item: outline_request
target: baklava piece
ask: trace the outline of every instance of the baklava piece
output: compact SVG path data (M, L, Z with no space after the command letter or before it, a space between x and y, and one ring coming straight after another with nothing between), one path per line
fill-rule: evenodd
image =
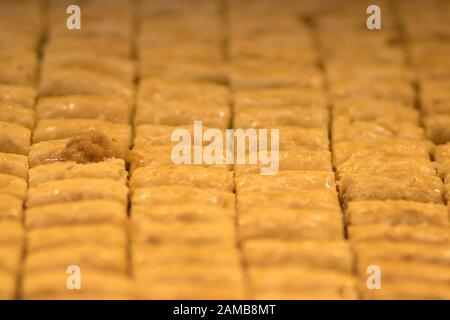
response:
M81 95L120 95L131 101L133 96L132 84L125 81L119 80L114 77L97 73L93 71L81 69L45 68L42 73L39 91L40 95L47 96Z
M13 198L8 200L6 195L2 194L0 196L1 203L0 206L2 210L0 216L0 299L14 299L16 294L17 278L20 271L20 265L23 239L24 235L20 220L21 213L13 212L19 210ZM20 202L20 212L22 207Z
M30 87L26 87L16 86L10 85L0 84L0 103L8 107L17 107L15 106L31 109L33 108L37 94L36 90Z
M422 112L426 115L446 113L450 113L450 81L442 82L434 81L423 81L420 83L421 89L421 108Z
M191 137L195 136L194 135L194 126L192 123L178 126L158 125L146 124L135 126L135 130L134 149L144 149L145 147L162 146L171 146L175 145L179 143L178 141L173 141L171 137L173 132L177 129L183 129L189 131ZM200 143L206 145L210 144L210 141L204 140L198 142L194 140L196 139L191 139L191 145L197 145ZM208 127L202 125L201 135L203 136ZM224 137L226 136L224 130L220 130Z
M267 128L281 126L296 126L304 128L327 128L329 119L329 115L327 109L318 109L314 107L285 107L271 108L249 107L239 107L235 109L234 128Z
M361 159L369 156L384 157L395 157L414 158L428 160L433 149L434 145L428 141L416 141L392 138L381 138L377 139L342 141L333 144L333 162L334 166L338 166L352 159Z
M399 261L408 262L412 263L418 261L428 263L434 263L438 265L447 266L450 262L450 244L446 243L439 244L435 243L407 242L393 242L381 240L379 241L357 241L350 243L356 255L362 259L368 261L368 260Z
M148 43L148 39L145 34L141 33L138 45L138 54L140 61L163 61L169 58L173 61L212 61L219 62L223 60L223 53L219 44L213 43L188 41L192 39L183 39L184 41L177 42L177 50L173 50L173 46L169 43L159 43L156 45Z
M282 61L272 62L268 64L262 61L247 61L236 62L230 66L230 82L233 90L251 89L281 87L297 86L305 88L310 88L321 89L323 86L323 78L319 69L312 66L303 66L297 63L287 63Z
M9 194L1 193L0 196L0 221L5 220L13 220L20 221L22 218L22 211L23 201L17 197Z
M435 143L438 144L442 144L450 141L450 113L448 114L441 114L429 115L424 118L424 123L426 131L427 137Z
M371 122L367 121L356 121L351 124L349 124L344 121L337 120L332 123L332 133L333 142L360 140L380 139L393 139L420 140L425 140L425 134L423 128L419 127L419 126L406 123L386 123L382 121L375 121Z
M30 147L31 131L27 128L20 125L0 121L0 152L20 154L23 155L27 155Z
M130 181L130 186L132 190L144 187L178 185L195 187L203 189L211 189L219 191L227 191L232 192L234 187L233 177L233 173L228 171L189 165L180 166L172 165L156 168L146 167L142 167L135 170Z
M327 269L339 271L350 275L352 274L353 256L348 243L343 240L333 241L335 240L283 240L261 239L249 240L243 243L243 258L246 264L251 266L264 267L301 266Z
M289 209L314 210L329 211L337 213L340 213L340 207L336 191L332 190L301 190L303 191L290 192L282 191L249 192L242 195L240 194L237 195L237 207L239 212L245 212L251 209L273 207L283 207Z
M2 243L0 250L0 279L5 280L5 282L0 282L0 289L1 287L0 295L7 293L8 295L14 292L15 288L14 286L5 290L12 283L15 285L17 275L19 272L21 256L21 242L14 244ZM3 287L6 283L8 286Z
M406 280L422 282L426 284L431 283L442 284L450 282L450 270L447 266L417 261L413 263L406 261L381 260L371 258L373 259L358 259L356 266L357 271L362 278L367 279L367 275L364 271L371 265L377 265L382 271L384 281L399 281Z
M346 213L346 219L349 225L385 224L388 225L416 225L425 224L444 227L450 227L448 216L448 211L446 206L440 204L413 202L415 201L393 200L378 201L353 201L349 203Z
M132 83L134 80L136 67L132 60L108 55L103 55L100 60L96 53L88 52L78 52L74 53L69 51L64 54L46 54L43 61L42 67L43 69L50 68L63 68L68 70L75 69L83 69L98 72L98 73L114 77L119 80L123 80Z
M433 176L437 176L437 169L435 164L429 160L418 158L392 157L367 156L367 157L349 159L349 160L337 166L338 178L340 179L348 174L352 175L362 173L367 175L372 174L376 175L380 174L391 173L412 172L414 173Z
M163 266L158 266L143 268L137 268L135 274L137 282L136 289L137 298L144 299L224 299L242 299L244 295L243 279L239 268L233 268L222 266L215 267L193 266L186 268L183 266L178 265L173 267Z
M17 154L9 153L4 153L0 152L0 173L15 176L27 180L28 176L28 168L29 170L28 160L27 156Z
M109 200L85 200L83 201L75 201L68 203L54 203L32 207L27 209L25 222L27 227L31 229L46 227L85 225L95 225L103 223L120 223L124 221L126 217L126 205L117 201Z
M213 190L209 189L203 189L187 186L178 186L154 186L135 189L132 196L132 203L137 206L141 205L149 208L154 206L165 205L169 205L175 202L179 202L187 204L192 203L211 205L227 209L233 209L235 200L233 193Z
M0 121L19 125L27 128L31 130L34 125L34 115L35 115L34 111L27 108L19 107L6 106L0 102Z
M127 41L121 41L117 37L107 36L88 36L80 34L75 36L72 34L70 37L66 36L58 38L58 41L49 41L46 45L45 50L45 54L55 56L60 56L69 52L91 52L99 55L100 56L112 56L122 58L128 58L131 54L132 49L131 42Z
M362 173L358 174L348 174L338 183L341 194L341 198L346 206L350 201L365 200L405 200L423 202L430 202L439 204L443 202L443 184L441 179L437 176L424 175L412 172L396 172L398 173L375 174L371 175Z
M143 78L140 83L138 99L145 101L149 101L157 103L160 102L183 100L188 100L192 102L203 102L222 107L228 105L230 101L229 93L227 87L222 85L206 82L195 82L189 81L154 78Z
M27 195L27 190L28 186L26 180L12 175L0 173L0 194L8 194L16 197L24 201Z
M436 146L434 154L434 159L437 161L438 165L438 170L441 176L445 179L450 175L450 143L447 143L442 145Z
M169 244L181 246L182 245L196 246L201 245L213 245L234 246L236 237L234 224L229 221L216 221L213 223L198 223L192 224L185 221L174 221L170 223L152 221L143 217L136 217L133 219L136 226L135 232L133 238L136 244L154 245Z
M450 300L450 291L447 284L429 283L425 283L422 281L407 280L403 279L400 281L383 281L382 290L369 290L365 281L359 288L358 292L360 292L363 299L380 300L423 300L421 299L434 300L441 299L446 300Z
M98 271L125 273L127 268L126 263L126 251L121 247L116 248L110 247L106 247L94 244L84 245L79 245L53 248L41 251L33 252L28 255L25 264L25 273L28 275L35 275L40 273L53 272L59 272L64 273L69 265L76 265L80 267L82 274Z
M325 300L335 299L339 300L346 299L356 299L357 295L354 281L351 276L343 273L330 270L319 270L308 267L293 267L283 266L271 268L250 267L249 274L249 278L251 290L251 296L255 299L327 299Z
M75 179L82 178L88 178L109 179L126 184L127 180L127 174L124 160L120 159L108 159L104 161L89 163L77 163L73 161L57 162L51 164L35 166L29 171L29 184L31 188L41 183L57 180Z
M45 165L63 161L82 163L101 162L111 158L124 159L128 159L128 146L120 144L114 141L105 134L97 132L91 132L85 134L65 139L44 141L33 144L30 149L29 158L30 167L34 167L40 165Z
M283 191L310 190L336 190L335 178L333 172L317 171L283 171L271 176L265 176L258 173L254 174L240 175L235 177L236 192L240 194L247 192Z
M62 202L69 202L87 200L114 200L124 204L126 204L128 199L128 188L124 185L122 183L107 179L85 178L77 178L79 179L56 180L42 183L30 188L28 192L27 203L28 208Z
M237 153L234 168L236 176L237 175L261 173L264 168L269 169L276 160L279 171L312 171L332 171L331 162L331 153L328 151L306 151L281 151L273 155L269 152L250 153L245 155L241 155L241 157L245 159L245 163L241 164L239 159L240 155Z
M304 128L292 126L277 126L273 128L279 129L278 141L279 139L279 150L282 151L296 150L327 151L329 150L329 145L328 132L327 128ZM268 130L268 135L277 135L269 127ZM268 139L268 147L270 150L271 144L271 139Z
M414 106L415 96L414 89L411 84L400 79L386 79L382 81L374 81L370 79L359 78L361 79L350 79L334 83L331 87L331 94L332 98L361 98L380 99L387 100L409 106Z
M154 168L172 165L183 165L174 161L174 158L183 159L189 151L189 162L196 165L192 159L194 158L196 154L202 155L202 159L206 154L214 159L214 162L208 161L206 159L197 165L208 168L212 168L220 170L232 170L232 164L227 164L227 155L229 151L225 149L213 148L204 149L200 146L193 146L178 153L176 153L173 146L167 145L169 146L159 146L134 148L130 153L129 160L131 164L131 173L137 168L144 167L150 167ZM184 163L182 164L186 165L188 164Z
M103 120L118 123L129 123L132 109L129 101L121 96L79 95L71 95L60 97L45 97L40 99L36 107L36 115L37 119L68 119L72 118L93 119Z
M34 86L38 78L38 73L39 61L36 53L29 51L3 52L0 51L0 82L4 84L24 86Z
M21 221L13 218L14 219L2 219L0 222L0 244L7 245L18 245L22 243L23 239L24 231L21 224Z
M133 204L132 214L134 218L143 219L160 223L185 222L193 224L196 223L214 223L228 221L231 225L234 221L235 215L234 209L220 208L220 207L208 204L187 203L182 206L171 204L154 206L150 207L142 205Z
M83 300L88 299L126 299L130 298L130 283L127 277L117 273L96 271L88 271L82 273L82 282L81 286L82 290L68 290L66 283L68 275L64 271L54 271L40 272L33 275L25 275L23 282L23 294L25 299L37 299L41 300L46 299L52 300L57 299L68 300L79 299Z
M327 101L324 96L324 92L320 90L308 89L297 87L288 87L284 88L251 89L237 91L234 95L234 103L237 108L246 107L254 107L263 108L268 107L272 108L287 107L313 107L317 109L323 108L327 108Z
M164 266L173 267L184 265L188 267L202 266L209 267L217 267L230 266L230 268L240 268L240 257L239 252L235 247L221 246L180 246L167 244L163 246L159 245L137 245L133 247L133 263L135 268L156 267Z
M299 31L298 34L270 34L270 33L256 37L247 38L235 37L231 39L229 47L229 55L232 60L244 60L288 61L295 61L307 65L314 65L316 58L316 53L311 43L312 43L311 39L304 39L308 36ZM292 41L294 39L297 41Z
M77 245L94 244L106 247L121 248L125 248L127 242L127 238L122 225L111 223L107 223L103 224L94 224L76 225L58 226L30 229L27 234L28 253L42 250L44 251L50 248L64 247L73 245Z
M140 67L140 77L153 77L157 76L168 79L178 79L196 81L207 81L219 84L226 84L228 80L227 69L223 62L211 60L194 60L184 61L182 60L174 62L173 58L164 56L165 57L160 57L156 60L142 60Z
M420 116L418 111L408 106L386 100L374 99L365 99L348 98L344 99L339 99L333 103L333 119L336 120L346 121L350 124L356 121L374 121L381 120L388 123L408 123L414 125L419 125Z
M429 225L407 225L403 224L401 225L373 224L366 224L368 225L349 226L348 229L349 238L353 241L378 241L403 242L408 241L413 242L435 244L448 244L450 240L450 230L448 227L444 227Z
M33 141L34 143L42 141L70 138L77 136L81 136L88 140L93 140L105 137L105 139L112 139L112 141L119 144L119 145L128 147L131 141L131 127L126 124L118 124L100 120L88 119L47 119L39 121L33 133Z
M228 128L230 121L230 107L227 105L218 105L213 103L202 101L174 100L170 100L158 102L148 101L140 99L137 105L135 120L136 125L144 124L167 125L174 126L189 125L196 121L201 121L206 126L214 128Z
M402 64L381 64L373 62L362 61L358 59L354 60L332 60L326 63L326 71L328 78L332 84L337 83L343 82L341 81L358 79L362 78L366 80L370 79L374 82L378 81L391 80L404 81L406 84L414 79L413 72L412 70L407 68Z
M140 86L138 97L138 101L135 119L135 124L150 124L171 125L175 126L180 125L190 125L196 120L202 120L204 125L216 128L225 128L229 126L230 119L229 94L225 86L203 82L193 82L178 80L148 78L143 80Z
M0 251L0 268L1 266L0 275L0 299L4 300L15 299L16 290L18 266L20 259L20 248L12 247L3 245ZM13 267L15 271L9 271L8 268Z

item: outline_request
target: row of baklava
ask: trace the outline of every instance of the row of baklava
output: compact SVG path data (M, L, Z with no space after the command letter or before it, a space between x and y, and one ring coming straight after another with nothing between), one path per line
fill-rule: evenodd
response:
M263 165L260 156L265 150L258 150L258 165L235 164L234 169L237 199L239 240L243 249L243 256L249 279L250 296L254 299L347 299L356 297L352 280L352 257L348 245L344 240L344 231L329 148L328 131L328 111L323 92L302 88L252 89L235 92L235 125L239 118L239 127L262 129L279 129L279 171L272 175L262 175L260 170ZM310 111L314 115L322 115L322 121L317 122L314 116L281 117L283 109L304 114ZM258 113L245 112L245 106L253 104L259 106ZM267 117L261 116L267 113L274 116Z
M18 282L23 251L24 233L22 225L23 213L23 204L27 195L28 161L27 157L34 120L34 110L36 95L36 84L38 76L38 49L42 34L43 20L41 3L37 0L28 0L24 1L1 1L0 7L0 172L0 299L11 299L19 295Z
M319 31L322 49L343 53L324 60L332 99L332 139L333 161L341 200L344 207L348 236L354 253L359 295L364 299L382 298L387 299L418 298L448 298L449 290L448 283L449 275L445 256L449 249L448 242L450 233L448 211L444 201L444 188L435 163L429 158L434 145L426 139L425 131L420 125L420 113L414 108L415 94L412 84L414 79L412 71L407 66L402 47L395 39L401 38L401 33L394 22L387 19L382 31L371 36L362 24L358 30L359 15L351 13L347 15L336 14L319 20ZM356 62L350 59L354 54L352 47L346 47L328 37L334 32L348 37L352 33L352 46L378 46L377 51L366 51L364 58ZM349 86L348 94L336 94L348 76L357 86ZM381 280L381 287L374 281L378 276ZM357 38L357 33L364 34L363 38ZM384 4L388 12L393 8Z
M399 12L401 16L401 23L404 29L411 63L417 75L417 85L419 92L419 104L428 138L437 144L433 156L438 166L438 171L444 182L445 197L450 212L450 123L450 47L448 41L450 34L450 7L447 1L436 0L426 4L414 0L409 7L403 3L399 3ZM448 298L450 289L448 278L443 278L442 282L447 284L444 297ZM450 246L447 240L446 251L436 252L443 257L450 250ZM449 262L445 261L444 266L448 268ZM411 17L415 20L413 24ZM421 30L417 29L419 24Z
M286 2L281 5L268 0L258 1L252 0L243 2L237 1L228 1L228 48L229 67L228 72L230 87L234 90L257 88L266 88L292 86L305 86L319 88L323 85L321 73L317 66L317 62L312 35L306 22L301 20L297 14L295 2Z
M450 45L448 41L450 34L450 8L446 0L437 0L426 3L414 1L408 4L399 1L398 8L406 39L411 63L417 76L417 82L420 92L420 107L424 116L423 120L428 138L437 144L442 144L450 141L450 58Z
M243 3L231 0L224 8L223 2L199 0L192 2L180 0L170 4L154 0L142 2L140 8L140 23L138 41L139 68L141 77L166 77L189 80L205 80L224 84L229 83L233 89L239 89L258 86L263 87L294 85L305 85L318 87L322 86L322 77L315 64L314 49L310 35L305 28L299 28L298 20L288 5L275 5L270 1L247 1ZM231 58L230 64L223 58ZM225 30L227 34L226 41L224 36ZM274 9L276 14L271 15Z
M408 45L411 63L417 75L417 83L419 90L419 97L420 109L424 117L423 120L428 138L437 144L443 144L436 147L434 157L440 166L439 170L446 186L450 183L448 178L450 157L448 152L450 140L450 61L450 47L448 40L450 27L449 23L450 13L450 7L446 1L436 0L426 4L414 0L409 7L399 2L399 10ZM447 202L450 200L447 193ZM421 25L418 31L417 25Z
M128 188L127 184L126 155L132 139L130 120L133 109L135 68L132 58L132 41L131 37L133 10L130 2L124 0L104 1L49 1L47 42L44 46L39 87L39 98L36 108L36 125L33 132L28 161L30 165L29 190L26 203L25 220L27 231L27 250L23 270L23 280L22 297L27 299L98 298L129 298L129 240L127 233ZM68 30L66 26L66 9L69 4L78 4L82 9L82 26L80 30Z
M184 149L189 155L188 159L194 159L194 153L199 152L201 157L206 146L202 144L204 131L210 126L223 132L230 120L230 101L228 89L221 85L211 83L159 78L141 79L135 118L135 136L130 168L131 174L130 184L132 195L131 215L134 226L132 242L133 272L136 297L146 299L232 299L244 297L244 284L236 242L235 227L235 204L233 175L231 165L223 164L192 163L177 164L176 158L185 156L176 153L174 146L180 143L172 138L177 130L188 130L189 136ZM202 120L202 127L194 128L194 120ZM226 149L215 149L224 157ZM199 142L194 135L202 135Z
M207 143L202 142L205 131L210 127L223 133L231 124L230 95L227 87L221 84L226 82L223 46L224 34L219 1L198 1L141 1L138 46L141 77L134 120L135 136L131 159L131 215L134 227L132 242L132 263L135 297L142 299L237 299L246 297L239 253L236 244L235 224L236 218L233 174L231 164L193 163L195 153L202 159ZM176 130L186 130L189 134L182 150L188 153L187 163L178 164L177 158L186 156L178 153L174 147L178 144ZM225 148L216 148L213 152L220 153L220 159L225 157ZM200 127L194 127L194 121L201 121Z
M352 256L349 246L344 240L344 228L331 161L328 136L329 112L326 96L323 90L323 76L317 64L318 60L311 27L298 17L295 4L291 2L281 6L272 1L230 1L230 16L230 84L234 91L234 112L233 127L245 129L268 129L266 138L270 141L273 128L278 130L279 150L270 150L272 144L267 144L269 154L275 152L279 157L279 171L269 175L261 175L262 161L265 149L258 149L258 165L235 164L234 169L236 189L239 239L243 257L250 297L256 299L355 299L356 295L352 275ZM248 159L252 158L252 151L248 150Z

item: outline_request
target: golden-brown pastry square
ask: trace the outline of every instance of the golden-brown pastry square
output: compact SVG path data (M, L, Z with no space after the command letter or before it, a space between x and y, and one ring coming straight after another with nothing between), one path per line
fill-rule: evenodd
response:
M13 153L27 155L30 145L31 133L30 129L27 128L20 125L0 121L0 152Z
M37 119L58 119L79 118L104 120L117 123L129 123L131 115L132 108L129 101L123 97L119 95L104 96L100 95L70 95L59 97L45 97L40 99L36 107L36 115Z
M7 106L0 102L0 121L19 125L27 128L32 129L34 125L34 115L35 115L34 111L27 108L15 106Z
M33 141L34 143L42 141L62 139L69 138L93 132L98 132L108 137L109 137L122 146L128 146L131 142L131 127L127 124L119 124L100 120L88 119L45 119L38 122L33 134Z
M257 208L276 207L280 207L303 210L317 210L330 211L339 213L341 211L336 191L332 190L304 190L302 191L289 192L276 191L254 192L250 192L242 194L237 194L237 207L239 213Z
M373 201L353 201L349 203L346 212L346 219L348 224L355 225L377 224L396 225L402 224L409 225L425 224L445 227L449 227L450 223L448 217L448 209L443 204L423 203L413 201L395 200L389 200L379 201L375 200Z
M0 152L0 173L11 175L27 180L28 176L28 160L27 156L17 154L9 153L4 153Z
M114 200L124 204L126 204L128 200L128 188L120 182L113 181L113 180L97 178L78 178L76 179L71 179L50 181L39 184L30 188L28 192L27 203L27 207L31 208L36 206L68 202L88 200Z
M133 94L132 84L114 77L79 68L68 69L60 68L45 68L41 76L41 80L39 90L40 95L47 96L76 95L90 95L94 94L103 95L120 95L131 101Z
M133 191L131 202L135 205L142 205L148 207L173 204L174 202L189 203L196 203L200 204L213 205L227 209L231 209L234 208L235 198L234 194L230 192L218 191L210 189L204 189L188 186L178 186L154 186L138 188Z
M354 140L337 142L333 144L333 154L332 152L334 166L338 166L352 159L361 159L369 156L386 157L394 157L417 158L427 160L430 158L434 145L428 141L416 141L393 138L376 138L378 139L358 140Z
M219 191L225 191L232 192L234 188L233 173L229 171L190 165L171 165L156 168L148 167L142 167L135 170L130 180L130 186L132 190L143 187L158 186L180 185L185 186L190 186L203 189L211 189Z
M365 200L405 200L422 202L443 203L443 184L441 179L437 176L424 175L412 172L396 172L383 174L349 174L344 177L339 184L342 200L346 206L350 201Z
M12 175L0 173L0 194L8 194L16 197L24 201L27 195L27 190L28 186L26 180Z
M270 207L266 208L259 207L239 213L238 224L240 241L246 241L250 239L279 239L290 240L294 239L313 240L327 240L325 239L335 240L342 239L344 230L341 216L339 212L333 211L308 210L294 209L282 207Z
M125 167L125 162L121 159L108 159L104 161L92 163L76 163L72 161L58 162L45 165L36 166L30 169L29 176L29 184L31 188L41 183L56 180L60 180L84 178L90 178L109 179L126 184L128 174Z
M96 225L104 223L119 223L124 221L127 215L126 213L127 209L126 205L117 201L107 200L86 200L82 201L76 201L68 203L55 203L28 208L26 211L25 224L30 229L40 228L44 227L61 226L86 225Z
M235 109L234 128L267 128L281 126L296 126L306 128L327 128L329 119L328 110L312 107L289 107L267 108L261 108L258 106L252 107L249 106L245 107L240 107Z
M307 170L303 171L295 170L291 170L287 171L282 171L270 176L262 175L258 173L235 176L236 193L272 191L284 191L319 190L336 190L335 178L333 172L319 171L311 171Z
M234 103L237 108L246 107L258 107L262 108L267 107L275 108L282 107L304 107L327 108L327 101L323 91L322 90L308 89L300 87L281 87L279 88L253 89L241 90L234 92Z
M0 84L0 100L1 104L9 107L13 107L17 106L30 109L33 108L37 94L35 88L10 85Z
M446 114L441 114L429 115L424 118L424 123L426 131L427 137L432 141L437 144L442 144L450 141L450 113Z

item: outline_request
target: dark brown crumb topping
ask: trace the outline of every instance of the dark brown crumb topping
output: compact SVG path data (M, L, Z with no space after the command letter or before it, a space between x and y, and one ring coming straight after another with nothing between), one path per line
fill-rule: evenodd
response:
M74 161L78 163L84 163L99 162L109 158L124 158L124 153L115 141L104 134L96 131L92 131L70 139L66 144L61 154L61 161Z

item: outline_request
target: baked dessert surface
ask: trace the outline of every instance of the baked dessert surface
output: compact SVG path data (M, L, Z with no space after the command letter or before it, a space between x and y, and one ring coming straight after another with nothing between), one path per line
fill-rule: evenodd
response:
M297 0L282 2L272 0L180 1L91 0L83 1L3 0L0 7L0 299L450 299L450 45L450 7L447 1L378 1L383 13L382 30L368 30L365 24L366 8L359 0L340 2ZM247 143L239 154L236 141L228 160L229 144L209 149L208 131L226 137L231 129L268 134L269 142L254 149ZM192 156L210 150L221 163L177 163L172 152L179 143L172 135L179 130L192 138L186 147ZM66 7L75 3L82 7L82 30L66 29ZM267 159L278 159L275 174L263 174ZM379 269L382 288L367 279ZM77 274L81 276L82 290L77 289Z

